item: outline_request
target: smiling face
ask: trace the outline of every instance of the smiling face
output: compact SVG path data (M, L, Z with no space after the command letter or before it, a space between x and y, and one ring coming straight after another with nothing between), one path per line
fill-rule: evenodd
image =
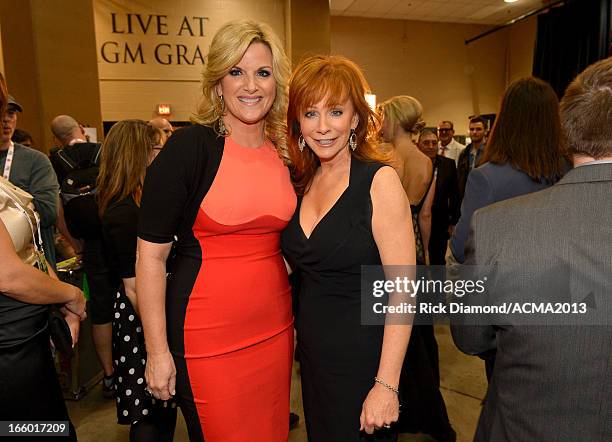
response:
M217 95L223 96L225 104L224 124L231 128L241 124L248 125L262 123L273 104L276 96L276 83L273 73L273 62L272 53L269 47L263 43L255 42L250 45L241 59L220 81L216 88Z
M348 141L351 129L355 129L358 125L359 119L355 111L353 104L350 99L341 104L330 105L326 97L316 104L306 108L299 118L300 127L302 135L307 144L319 158L321 162L329 161L339 157L339 155L348 154Z

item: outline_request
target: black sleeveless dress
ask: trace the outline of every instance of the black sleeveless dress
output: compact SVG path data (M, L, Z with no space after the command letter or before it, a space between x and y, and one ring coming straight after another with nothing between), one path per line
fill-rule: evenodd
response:
M373 237L371 224L372 212L370 189L374 175L384 165L377 163L366 163L352 158L348 187L307 238L300 225L299 218L302 200L299 198L297 209L282 236L282 248L293 269L297 271L299 288L296 313L297 347L301 368L303 402L309 442L393 441L397 435L388 430L377 432L376 438L365 438L365 433L359 433L362 404L373 385L373 380L377 373L381 352L384 326L361 326L361 265L381 265L379 253Z

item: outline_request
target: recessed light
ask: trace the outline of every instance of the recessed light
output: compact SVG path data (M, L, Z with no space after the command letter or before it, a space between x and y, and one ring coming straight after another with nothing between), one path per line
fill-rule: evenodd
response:
M504 2L509 3L513 3L519 1L517 0L504 0Z

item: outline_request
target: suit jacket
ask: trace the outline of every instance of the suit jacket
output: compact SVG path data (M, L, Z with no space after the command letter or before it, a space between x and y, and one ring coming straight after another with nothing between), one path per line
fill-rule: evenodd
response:
M502 291L511 283L521 288L516 295L528 301L538 295L534 289L551 267L559 266L571 274L571 294L592 293L597 307L593 311L605 318L604 325L527 325L452 327L453 338L460 349L472 355L497 348L495 367L475 437L476 441L612 441L612 342L610 277L612 268L612 163L581 166L570 171L555 185L545 190L491 205L476 212L473 219L473 231L466 252L466 263L484 265L497 264L500 272L494 291ZM525 270L520 274L508 273L504 270L519 262Z
M497 202L543 189L551 185L546 182L535 182L524 172L516 169L508 164L499 165L491 163L486 163L472 171L469 175L461 207L461 215L451 240L451 250L456 260L461 263L464 261L464 247L468 236L470 224L474 211L481 208Z
M469 143L466 147L460 154L457 163L457 170L459 190L460 199L463 200L469 174L473 169L470 168L470 153L474 143ZM475 161L474 168L478 165L478 162L484 150L484 144L483 144L480 151L477 153Z
M448 236L448 227L457 223L460 213L460 203L456 168L454 160L437 155L434 161L434 167L436 171L436 177L435 192L432 207L432 234L442 235L447 238Z

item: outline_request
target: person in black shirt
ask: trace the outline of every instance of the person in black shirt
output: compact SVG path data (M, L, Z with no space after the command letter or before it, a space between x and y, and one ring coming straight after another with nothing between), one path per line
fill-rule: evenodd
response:
M113 336L112 342L117 394L117 417L120 424L131 425L130 441L172 441L176 422L176 404L172 401L164 405L161 400L157 404L146 394L145 369L146 354L142 325L139 320L135 281L135 273L138 213L143 182L146 168L161 148L161 132L139 120L124 120L115 124L109 132L102 149L98 190L98 198L105 245L112 263L111 270L119 288L114 305Z
M97 214L98 211L93 193L69 199L66 184L68 178L80 181L79 187L85 183L94 188L98 171L100 148L98 143L87 142L82 126L73 117L66 115L59 115L52 120L51 127L56 143L60 147L51 151L50 159L59 181L64 205L60 215L63 213L69 232L63 235L73 244L78 243L82 244L82 250L77 246L76 252L82 256L83 267L90 288L90 306L92 326L92 336L97 355L104 372L103 393L106 398L114 397L111 337L112 308L114 292L110 277L108 260L103 245L101 227Z
M437 154L437 149L438 138L435 132L430 130L423 130L419 136L418 145L419 149L432 160L435 180L431 183L435 190L432 206L432 222L428 249L430 265L446 265L445 256L450 236L460 216L460 203L456 168L453 160Z
M480 159L483 153L485 145L486 127L486 121L481 117L478 116L471 119L469 125L469 130L471 141L461 153L457 162L457 170L460 198L463 199L468 176L472 170L480 165Z

